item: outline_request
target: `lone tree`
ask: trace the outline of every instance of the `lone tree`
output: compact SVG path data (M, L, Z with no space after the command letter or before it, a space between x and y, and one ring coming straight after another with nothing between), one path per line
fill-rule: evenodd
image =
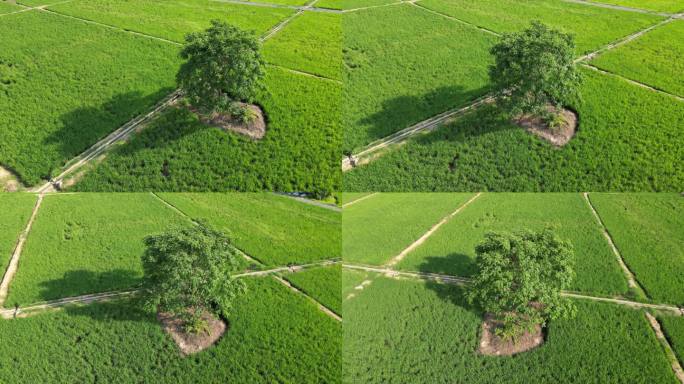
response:
M264 63L260 51L260 43L255 34L214 19L210 28L203 32L187 34L185 45L179 55L187 61L181 66L177 76L178 84L186 96L190 104L202 113L228 113L240 118L247 117L250 111L238 102L251 103L262 85Z
M512 234L506 233L488 233L483 241L476 248L478 270L467 293L469 303L478 305L486 312L491 314L500 325L495 333L504 340L515 339L527 331L532 331L536 325L544 326L548 320L574 316L575 308L569 300L561 297L561 290L567 287L574 277L574 255L570 244L559 239L549 228L540 232L524 231Z
M147 247L142 259L144 272L143 287L146 303L150 308L175 315L183 321L186 332L198 333L206 328L207 324L201 317L204 312L227 315L235 298L246 290L244 282L231 276L240 267L239 256L226 236L202 225L189 228L178 228L159 235L147 237L144 241Z
M501 96L498 100L498 104L514 116L529 114L541 117L550 127L560 123L558 111L572 99L579 96L578 88L581 83L581 78L574 61L575 42L573 36L551 28L534 20L530 27L520 32L505 34L497 44L492 47L491 52L496 62L489 69L490 81Z

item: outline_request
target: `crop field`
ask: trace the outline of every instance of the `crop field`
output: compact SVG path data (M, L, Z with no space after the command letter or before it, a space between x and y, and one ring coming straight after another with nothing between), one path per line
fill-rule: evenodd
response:
M484 194L438 230L421 245L405 257L396 267L405 270L438 273L461 276L470 276L475 273L475 247L488 231L504 231L513 232L524 229L541 230L548 227L554 229L561 238L570 242L574 247L576 276L571 289L579 291L608 295L623 294L627 291L627 283L617 261L603 235L587 204L580 194L493 194Z
M342 220L343 252L343 259L347 261L369 264L382 264L387 262L416 240L444 217L452 213L470 198L473 194L456 194L422 193L404 194L396 193L394 194L384 194L364 200L344 209Z
M343 303L344 316L343 375L346 383L367 383L400 382L423 383L449 382L456 378L461 382L474 383L550 383L678 383L667 358L641 310L611 304L576 301L577 313L575 319L553 321L548 325L544 344L538 348L510 357L486 357L477 353L482 314L467 305L463 296L463 288L431 282L376 277L375 281L354 297Z
M663 330L675 353L680 363L684 366L684 319L680 317L668 316L662 316L658 318L663 328Z
M0 381L9 383L30 382L53 383L82 382L106 382L129 383L145 382L204 383L232 382L241 383L272 382L305 383L340 383L341 361L330 356L339 356L341 348L341 324L321 312L303 296L294 293L270 277L246 279L248 290L235 304L228 317L230 327L216 345L193 356L183 358L169 336L161 330L154 313L144 309L134 300L129 300L69 307L57 312L49 312L11 321L0 319Z
M166 193L159 196L193 219L204 220L211 226L226 233L237 247L267 265L283 265L309 262L340 257L341 237L340 230L341 216L339 212L301 203L287 197L267 194L249 194L245 193L229 194L186 194Z
M684 305L684 246L684 199L676 194L591 194L590 199L594 203L601 218L626 262L649 297L657 301L671 303L677 305Z
M675 13L684 11L684 4L682 4L681 0L600 0L602 1L594 0L588 0L594 2L634 8L660 12L666 12Z
M340 201L342 205L352 203L362 198L370 198L371 192L351 192L349 193L345 192L341 194Z
M684 98L684 61L680 59L684 56L684 47L681 43L684 39L684 21L677 20L655 30L639 39L608 52L591 61L591 64L603 69L646 84Z
M398 0L321 0L316 2L316 6L324 8L340 10L348 10L358 8L380 6L384 5L398 2Z
M18 11L22 9L21 8L20 6L2 2L4 3L0 3L0 14L5 14Z
M341 265L334 265L307 269L300 272L285 274L284 277L286 279L296 287L315 299L338 314L342 314L342 299L340 295L341 289Z
M36 196L25 194L0 194L0 271L4 271L17 242L19 235L24 229L31 215L32 209L36 202Z

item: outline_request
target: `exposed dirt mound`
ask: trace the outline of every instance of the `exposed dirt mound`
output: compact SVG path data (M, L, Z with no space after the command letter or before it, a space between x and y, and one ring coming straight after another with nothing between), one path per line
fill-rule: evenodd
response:
M528 114L520 116L514 119L515 123L530 132L558 147L562 147L570 141L575 134L577 129L578 117L576 113L567 109L560 111L554 107L549 107L546 109L553 113L561 113L562 123L558 127L550 128L540 117Z
M502 339L495 334L495 330L501 323L495 320L488 313L482 325L482 334L479 349L480 354L494 356L508 356L527 351L535 348L543 344L544 340L542 329L540 326L536 326L533 332L526 332L514 341L512 340L506 341Z
M266 135L266 122L263 111L260 106L242 103L238 103L243 107L248 109L254 114L255 118L251 121L247 123L240 121L229 114L223 113L214 113L210 115L199 114L195 109L190 108L200 119L205 124L219 127L225 130L230 131L247 136L254 140L260 140Z
M0 166L0 192L15 192L20 190L22 186L14 174L8 170Z
M199 352L211 346L217 342L225 332L227 327L224 321L215 317L206 311L201 318L208 322L208 330L204 332L195 334L185 332L182 326L182 322L179 318L167 313L158 313L158 319L161 323L164 330L169 333L180 349L183 355L187 355Z

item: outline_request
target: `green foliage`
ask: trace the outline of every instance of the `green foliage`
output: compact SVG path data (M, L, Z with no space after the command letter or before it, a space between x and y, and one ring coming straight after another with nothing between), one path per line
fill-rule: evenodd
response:
M514 384L571 383L652 383L677 384L669 363L641 311L604 303L577 301L577 316L573 319L560 319L549 324L543 345L533 350L510 357L484 356L478 353L482 315L468 307L461 288L429 282L400 280L378 277L373 283L344 304L344 330L343 377L347 383L413 383L418 384L459 382L473 384L509 383Z
M233 104L239 101L251 102L263 88L262 79L264 75L262 67L264 63L260 52L261 44L253 32L247 32L219 20L211 20L211 27L204 32L187 34L185 44L179 55L185 60L177 74L178 85L192 105L207 113L229 111L229 107L236 108Z
M627 265L650 298L658 302L666 302L681 306L684 305L684 246L684 199L678 194L595 194L591 193L590 198Z
M330 266L310 268L299 272L285 274L282 276L295 286L341 316L342 312L341 281L342 269L340 264Z
M383 5L393 3L397 1L393 0L321 0L315 3L316 8L317 7L340 10L345 10L357 8L368 7Z
M664 315L657 317L662 326L662 328L680 363L680 364L684 366L684 318L676 316L667 316Z
M342 220L343 246L343 257L345 261L379 265L387 262L420 237L444 217L450 214L471 197L471 194L417 193L411 194L401 194L397 193L376 196L345 208Z
M538 325L544 326L551 320L574 317L576 309L569 299L561 297L561 291L569 286L574 277L574 256L571 244L558 238L550 228L540 232L524 231L512 234L491 232L485 235L485 239L476 248L478 269L467 292L468 301L475 304L486 312L493 314L495 319L501 322L501 327L496 330L497 334L505 339L515 338Z
M11 194L5 193L0 193L0 271L4 272L16 245L19 239L19 235L24 229L28 221L36 201L36 197L30 194L16 193Z
M573 36L551 28L535 20L530 27L520 32L504 34L500 42L491 48L491 52L495 59L495 64L489 67L490 80L494 88L500 96L496 102L512 115L529 114L542 116L547 121L552 121L552 113L547 110L548 104L560 109L578 97L577 88L582 80L574 62L574 53L575 45Z
M244 282L231 276L235 272L242 266L239 255L226 235L200 224L192 227L175 228L161 234L145 237L146 250L142 257L144 275L142 286L148 308L170 313L183 319L188 332L198 332L204 330L208 324L201 318L205 310L228 317L233 303L239 295L243 294L246 288Z

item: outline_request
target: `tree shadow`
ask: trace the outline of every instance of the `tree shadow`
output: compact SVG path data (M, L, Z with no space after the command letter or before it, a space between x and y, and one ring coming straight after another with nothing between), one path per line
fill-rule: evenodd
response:
M445 257L428 257L420 264L418 268L420 272L441 274L466 277L472 275L475 271L476 266L473 260L463 253L452 253ZM469 304L465 297L466 287L461 285L447 284L428 279L425 286L436 293L439 298L446 302L463 308L469 311L480 315L481 311L476 307Z

